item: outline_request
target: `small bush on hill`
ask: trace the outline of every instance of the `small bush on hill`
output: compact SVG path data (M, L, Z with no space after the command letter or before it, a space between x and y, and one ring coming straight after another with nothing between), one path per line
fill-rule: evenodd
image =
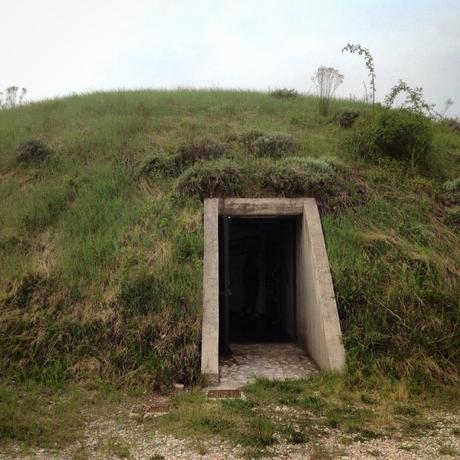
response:
M448 208L444 217L443 222L448 226L455 230L460 230L460 206L453 206L455 207Z
M299 97L299 94L297 90L293 89L283 88L279 88L281 89L276 89L270 92L270 95L277 98L284 99L290 99Z
M31 139L19 145L17 152L17 161L21 163L33 163L42 161L48 157L50 152L48 148L45 144L40 141L35 139Z
M251 145L253 153L259 156L267 156L273 158L279 158L286 154L294 153L298 149L298 145L293 139L291 135L283 133L272 133L270 134L266 134L257 138Z
M269 165L262 178L262 185L263 187L283 196L297 196L319 192L326 182L336 175L340 168L339 164L330 159L324 158L317 159L313 158L292 157L277 161L276 163Z
M271 133L256 129L252 129L241 133L227 136L227 142L235 142L241 146L250 153L260 156L266 156L274 158L279 158L285 154L293 153L298 149L298 145L290 134L284 133Z
M226 139L229 142L234 142L239 144L248 150L252 152L254 142L259 138L267 134L265 131L257 129L250 129L252 130L245 131L241 133L228 135Z
M444 192L451 194L456 194L460 193L460 177L458 177L458 178L444 182L442 188Z
M336 111L335 118L336 122L343 128L351 128L360 114L360 110L351 109L343 108L345 109L340 109Z
M453 131L459 134L460 134L460 119L448 118L450 119L447 119L443 120L443 124L444 124Z
M179 160L176 155L170 155L163 153L156 153L147 157L143 162L140 169L140 175L144 176L152 174L158 174L166 177L170 176L174 176L178 174L180 170Z
M428 157L432 150L433 131L431 121L424 116L404 109L392 110L381 110L374 116L368 116L361 119L356 123L353 139L354 148L362 155L388 156L413 165L427 166Z
M177 186L180 193L185 196L196 195L202 199L207 197L228 196L236 196L240 194L243 188L245 178L244 169L235 162L227 159L221 159L214 161L205 161L197 162L189 168L179 177Z
M216 159L225 155L227 149L226 145L213 139L206 138L198 141L187 142L180 145L178 149L178 158L181 163L186 164L191 164L199 160L205 160Z
M367 185L357 174L352 177L347 167L333 158L322 157L318 158L291 157L269 164L260 176L260 184L266 193L288 197L307 196L316 198L321 214L338 214L344 210L353 206L359 206L367 201Z

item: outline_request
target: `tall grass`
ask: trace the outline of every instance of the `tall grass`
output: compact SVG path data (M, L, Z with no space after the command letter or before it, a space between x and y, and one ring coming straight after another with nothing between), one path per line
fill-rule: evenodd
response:
M435 127L435 148L443 165L433 177L420 177L393 161L370 162L350 157L343 145L350 134L331 119L317 117L317 100L309 95L285 100L252 91L144 91L98 93L40 102L0 112L0 372L2 376L59 380L108 376L126 381L142 380L162 387L173 380L191 382L198 376L202 279L202 230L200 198L178 194L175 174L139 174L143 164L156 155L175 156L180 146L209 138L221 142L252 129L289 134L297 146L298 165L311 164L311 158L337 158L348 165L336 180L327 182L328 206L322 206L323 221L347 350L349 368L358 375L381 371L396 377L410 374L416 379L457 380L459 367L458 318L459 235L443 224L444 205L438 198L441 181L458 176L459 136L443 127ZM248 170L252 182L237 193L264 196L263 171L279 172L275 160L256 157L239 145L228 143L227 158ZM49 148L50 156L44 163L25 165L16 162L18 144L37 138ZM333 108L362 106L354 101L334 100Z

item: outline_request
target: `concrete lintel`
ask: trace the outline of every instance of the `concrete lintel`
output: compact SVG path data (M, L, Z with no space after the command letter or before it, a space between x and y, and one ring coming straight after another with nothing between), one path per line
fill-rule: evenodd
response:
M266 216L299 215L303 214L303 206L306 201L314 201L314 199L308 198L295 199L283 198L260 198L256 199L246 198L227 198L221 200L220 207L220 214L239 216L257 216L261 217Z

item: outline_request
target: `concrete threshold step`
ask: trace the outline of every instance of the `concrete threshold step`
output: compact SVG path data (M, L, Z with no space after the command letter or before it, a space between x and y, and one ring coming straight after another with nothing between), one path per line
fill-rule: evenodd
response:
M238 388L210 388L206 390L206 394L208 398L218 399L222 399L241 398L244 396L242 390Z

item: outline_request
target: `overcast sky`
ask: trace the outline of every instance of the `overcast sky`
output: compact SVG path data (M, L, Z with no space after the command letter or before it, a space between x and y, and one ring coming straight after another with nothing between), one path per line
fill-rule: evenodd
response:
M360 57L340 52L346 42L359 43L371 49L376 65L378 99L382 99L392 85L402 78L410 85L424 87L426 99L440 108L448 97L456 101L449 114L460 115L460 0L172 0L1 0L0 53L1 58L0 89L14 84L28 88L31 100L101 89L151 87L155 88L202 87L266 89L280 87L295 88L300 91L314 91L310 78L319 65L334 66L345 75L344 84L337 90L340 96L363 95L363 81L367 79L367 72Z

